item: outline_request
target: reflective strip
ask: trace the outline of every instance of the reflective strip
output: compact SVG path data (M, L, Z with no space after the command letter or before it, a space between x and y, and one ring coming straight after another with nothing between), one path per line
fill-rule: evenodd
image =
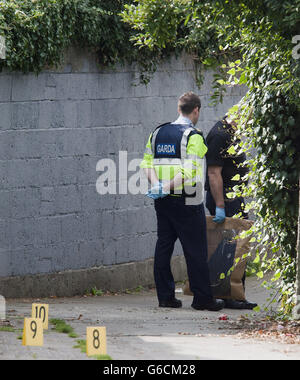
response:
M160 158L156 159L153 159L153 165L169 165L171 166L176 165L182 165L182 163L181 159L175 158Z
M192 127L188 127L184 132L182 136L180 145L181 155L181 159L167 159L169 158L154 159L153 164L156 165L182 165L182 163L184 159L188 159L196 161L202 160L204 159L194 154L187 154L187 148L188 136L189 136L191 132L195 130L196 129ZM152 136L152 139L151 143L152 147L152 151L147 147L145 153L151 154L155 154L155 144L157 135L160 129L161 128L157 128L154 132Z
M190 160L197 161L203 160L204 159L195 154L187 154L187 155L186 159Z
M181 143L181 159L185 159L187 155L187 145L188 137L191 132L195 130L195 129L190 127L185 130L182 136Z
M183 161L183 168L190 169L202 170L203 168L203 159L199 159L198 157L197 161L194 157L194 159L189 158L184 160Z
M195 183L201 183L202 181L202 177L198 175L190 179L186 179L184 180L184 184Z
M191 162L186 162L186 160L182 166L184 169L188 169L195 170L200 169L198 168L200 167L195 164Z
M154 155L155 149L155 143L157 135L160 129L161 128L157 128L154 132L152 136L152 142L151 140L152 147L152 151Z
M144 153L145 154L147 154L152 155L153 153L151 149L152 148L146 147Z

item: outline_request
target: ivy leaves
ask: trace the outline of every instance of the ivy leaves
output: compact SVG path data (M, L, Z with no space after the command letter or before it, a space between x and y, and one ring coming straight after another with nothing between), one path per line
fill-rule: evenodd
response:
M288 302L295 279L295 262L298 203L300 156L300 62L292 57L292 37L298 33L300 0L244 0L240 1L214 0L207 2L191 0L92 0L0 0L0 34L6 37L6 60L0 61L0 69L5 66L12 70L40 72L46 65L59 64L64 48L72 44L89 47L98 51L99 63L103 65L113 65L118 62L137 62L140 69L140 80L146 84L161 58L186 51L194 56L197 84L201 85L203 78L203 67L215 68L212 101L213 105L221 100L228 87L239 85L247 86L248 92L239 111L240 122L238 132L242 144L239 148L248 153L249 183L248 188L236 189L239 194L243 193L254 200L251 204L256 215L256 229L258 240L266 250L270 248L276 255L272 258L275 269L280 271L278 278L283 283L284 299Z
M87 47L97 52L100 67L116 65L116 63L137 62L141 70L141 78L147 82L148 78L144 73L152 71L160 57L157 50L151 52L146 49L141 49L134 46L133 37L137 33L127 24L123 23L120 14L126 4L133 1L121 0L112 0L108 2L103 0L0 0L0 35L5 35L6 43L6 60L0 60L0 70L4 67L14 71L31 72L39 73L46 67L60 64L66 47L73 45ZM165 56L169 55L166 51Z
M237 185L236 194L243 194L255 200L251 204L256 215L256 232L261 251L271 250L275 255L272 259L270 266L280 273L276 279L282 281L282 294L287 304L293 293L291 285L295 280L295 261L299 187L298 183L300 163L300 74L300 65L292 56L292 39L299 27L299 14L300 0L289 1L285 0L252 0L234 1L222 0L207 2L171 0L164 2L164 14L176 14L181 16L184 7L185 20L174 17L172 27L168 27L168 18L153 19L158 0L138 0L138 7L131 6L132 23L140 32L140 44L144 34L153 47L156 44L163 48L169 44L186 50L193 54L197 67L197 82L200 86L202 77L201 70L203 65L212 67L217 71L214 76L212 103L215 104L221 100L227 88L238 85L247 85L248 91L239 110L239 119L238 136L242 142L239 148L231 147L248 153L249 187L240 189ZM151 15L146 9L151 2ZM139 23L134 22L140 16ZM157 32L153 33L153 27Z

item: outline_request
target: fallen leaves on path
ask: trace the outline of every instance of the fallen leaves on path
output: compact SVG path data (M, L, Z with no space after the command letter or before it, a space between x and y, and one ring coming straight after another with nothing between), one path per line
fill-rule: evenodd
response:
M251 320L242 316L237 320L231 323L233 328L242 329L237 335L240 339L247 338L252 338L273 341L279 341L283 343L292 344L300 344L300 322L296 321L279 321L269 320L265 318L258 320Z

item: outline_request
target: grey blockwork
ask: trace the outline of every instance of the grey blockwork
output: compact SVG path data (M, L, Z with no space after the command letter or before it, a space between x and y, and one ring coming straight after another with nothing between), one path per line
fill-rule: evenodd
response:
M208 107L213 72L207 72L201 90L196 87L192 60L186 56L163 63L147 86L134 84L139 74L134 66L120 67L114 70L99 71L92 54L71 49L66 55L65 63L58 69L45 69L40 75L2 72L0 78L0 277L17 276L48 273L139 261L153 257L156 235L156 221L152 202L142 194L135 195L129 194L99 195L96 190L96 181L102 173L96 173L96 164L100 159L109 158L118 163L119 151L128 151L128 160L142 157L147 138L152 129L161 123L174 120L177 116L177 99L183 93L191 90L201 94L202 106L199 126L206 133L219 118L244 95L244 89L235 86L225 97L223 105L216 108ZM181 245L176 243L175 254L182 254Z

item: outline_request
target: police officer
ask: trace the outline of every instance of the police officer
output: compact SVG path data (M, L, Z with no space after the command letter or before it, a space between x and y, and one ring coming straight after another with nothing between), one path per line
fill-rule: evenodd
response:
M207 191L206 200L206 206L210 213L214 217L213 221L220 224L224 222L226 216L231 217L239 213L247 220L248 216L244 209L245 201L243 197L238 197L233 199L229 199L226 194L233 191L233 187L238 184L248 184L243 179L247 173L247 168L243 166L247 156L243 153L239 155L231 155L228 151L231 146L239 141L235 138L235 132L237 124L237 118L228 114L224 118L216 123L210 131L206 139L208 150L206 157L207 167L207 177L205 187ZM246 300L241 300L225 299L225 307L235 309L252 309L258 305L254 302ZM242 280L245 289L245 273ZM238 175L239 180L231 180Z
M175 242L178 237L182 245L186 261L190 287L194 295L192 305L193 309L217 311L223 308L224 301L213 298L210 286L209 273L207 262L207 249L206 222L203 201L203 159L207 151L202 134L195 126L198 120L201 104L199 97L191 92L183 94L179 99L178 104L179 117L174 123L169 122L158 127L151 134L147 143L143 161L140 166L144 169L148 179L152 186L147 195L154 199L155 208L157 217L157 233L158 237L155 250L154 265L154 275L159 303L159 307L169 307L178 308L182 306L182 302L175 298L175 285L170 264Z

